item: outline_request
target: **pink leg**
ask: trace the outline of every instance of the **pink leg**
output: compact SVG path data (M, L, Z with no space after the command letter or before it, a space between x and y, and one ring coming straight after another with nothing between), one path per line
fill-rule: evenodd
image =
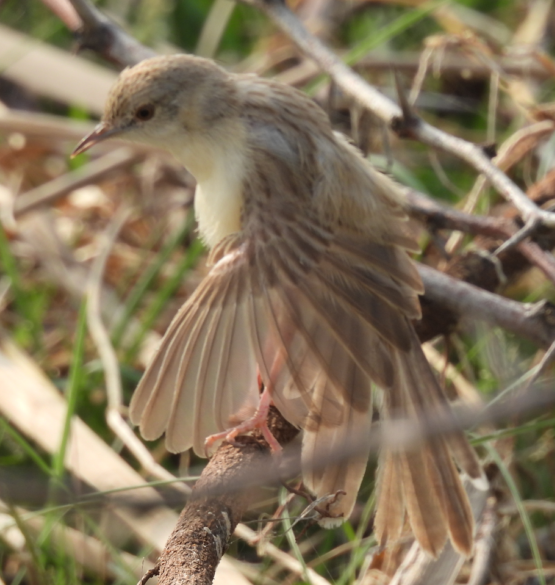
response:
M206 453L217 441L224 439L233 444L235 437L241 434L250 432L255 429L260 429L264 438L268 444L272 453L276 454L281 453L282 447L271 432L267 424L267 418L272 401L269 387L265 387L260 396L260 401L257 409L253 416L240 424L228 430L209 436L205 441L205 449ZM275 371L280 368L283 362L283 357L280 351L276 357L272 366L272 372L269 376L272 378ZM257 377L259 388L263 389L263 384L260 372L258 372Z
M279 443L272 434L267 424L267 418L271 404L271 397L269 389L265 388L260 397L260 403L254 415L240 424L233 428L210 436L205 440L205 450L207 451L218 441L224 439L233 444L235 437L241 434L247 433L255 429L260 429L265 439L268 443L273 453L280 453L282 449Z

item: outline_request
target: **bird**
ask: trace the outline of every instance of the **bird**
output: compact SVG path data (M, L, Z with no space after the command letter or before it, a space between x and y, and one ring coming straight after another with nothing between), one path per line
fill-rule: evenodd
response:
M369 458L368 438L372 430L373 394L380 396L380 418L417 420L422 414L451 412L444 392L427 362L412 323L421 317L419 297L424 288L410 253L418 251L418 244L410 233L400 188L393 180L376 170L344 135L333 131L327 114L303 92L284 84L251 74L234 74L205 58L182 54L150 58L122 71L109 94L100 123L76 146L75 155L112 136L165 149L189 170L197 181L194 203L199 235L209 249L208 274L173 319L131 399L130 417L147 440L159 438L165 431L167 449L177 453L191 448L204 457L206 440L242 433L264 418L269 404L274 404L286 420L302 430L301 463L304 484L317 498L335 494L323 525L334 526L350 517ZM377 471L377 501L374 530L381 545L397 541L408 525L423 550L436 557L449 539L460 554L471 555L474 538L474 518L458 471L479 482L483 475L479 459L462 432L456 431L446 436L437 436L407 449L383 449L379 456ZM330 454L356 443L343 459L330 459Z

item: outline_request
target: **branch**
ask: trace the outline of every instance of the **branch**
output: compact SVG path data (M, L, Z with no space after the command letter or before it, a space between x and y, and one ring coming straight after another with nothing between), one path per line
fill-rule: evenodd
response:
M545 348L549 347L555 339L555 306L546 301L533 304L523 304L494 294L446 275L425 265L419 264L418 270L424 284L425 290L423 301L436 303L441 307L453 312L455 320L462 315L466 318L470 317L490 323L527 338L539 346ZM445 316L438 315L439 322L445 321Z
M507 218L488 216L477 216L447 207L412 189L404 188L408 212L411 216L428 225L431 230L438 229L444 229L457 230L475 235L481 235L504 240L515 235L518 231L513 221ZM519 242L515 247L526 260L540 269L551 282L555 283L555 259L550 251L555 245L555 231L551 231L547 237L542 234L541 245L535 242ZM502 251L500 257L504 265L507 259L514 264L514 249ZM497 247L499 242L489 242L489 246L480 246L491 255ZM522 263L521 261L518 268L523 269ZM473 284L481 285L473 280Z
M107 60L118 65L131 66L145 59L155 56L156 54L153 50L141 44L103 14L88 0L70 0L73 7L82 21L81 29L75 31L80 49L89 49L96 52Z
M244 3L253 6L262 11L292 40L303 53L313 59L333 80L344 92L384 121L402 136L409 137L460 158L485 175L490 182L501 194L517 208L528 227L543 224L549 227L555 227L555 213L542 210L529 200L523 191L512 182L503 171L494 165L480 147L457 137L448 134L430 125L413 115L408 120L403 116L403 112L395 103L371 86L344 63L318 39L309 33L295 14L288 9L283 0L240 0Z
M217 566L242 515L255 499L256 489L260 486L278 485L285 478L296 476L300 473L299 444L291 444L286 448L281 465L276 465L276 457L270 454L265 442L258 432L253 436L242 436L237 439L238 445L223 444L209 462L194 488L193 493L164 549L154 570L146 573L138 585L144 585L152 575L159 575L159 585L187 584L210 585ZM551 382L545 382L524 393L517 393L516 397L494 402L485 408L476 405L460 408L455 412L426 412L416 420L389 420L377 425L369 440L366 434L359 441L355 438L347 444L340 445L326 453L326 458L310 462L316 469L356 455L362 447L362 441L369 445L371 452L378 453L384 449L407 449L441 434L446 434L485 423L520 418L533 412L544 412L555 403ZM273 409L270 422L272 432L282 444L291 442L298 432Z
M238 437L236 446L225 442L210 460L195 486L190 500L180 515L178 522L159 559L155 571L147 573L140 583L144 584L154 573L159 576L158 585L168 585L178 583L182 585L194 584L208 585L212 583L217 566L228 547L230 539L244 512L256 499L257 488L265 483L257 471L266 465L272 476L278 480L282 477L275 455L270 455L268 446L258 431L251 436ZM269 416L269 428L282 445L289 443L299 431L284 420L273 407ZM240 489L232 488L240 485Z

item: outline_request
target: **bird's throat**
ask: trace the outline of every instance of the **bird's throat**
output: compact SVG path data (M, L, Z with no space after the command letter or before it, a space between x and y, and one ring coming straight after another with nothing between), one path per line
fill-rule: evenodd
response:
M230 161L215 168L210 177L198 182L195 194L195 212L200 236L207 245L212 248L228 235L240 231L241 227L241 212L243 204L243 182L242 161Z
M197 180L197 188L195 194L195 213L201 238L211 249L228 235L241 230L241 213L243 205L243 185L246 172L246 149L242 131L231 132L226 130L219 133L218 140L211 136L204 136L189 141L186 148L172 148L177 158L187 167Z

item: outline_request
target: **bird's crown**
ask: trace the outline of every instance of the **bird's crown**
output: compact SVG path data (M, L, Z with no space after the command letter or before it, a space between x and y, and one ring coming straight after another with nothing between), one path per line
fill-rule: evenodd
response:
M188 55L175 55L151 58L123 71L109 93L104 112L103 121L108 124L121 126L134 121L146 121L153 116L156 108L164 107L167 116L176 116L180 107L187 102L195 102L201 97L210 95L209 87L224 87L229 77L228 73L211 61L201 58Z

